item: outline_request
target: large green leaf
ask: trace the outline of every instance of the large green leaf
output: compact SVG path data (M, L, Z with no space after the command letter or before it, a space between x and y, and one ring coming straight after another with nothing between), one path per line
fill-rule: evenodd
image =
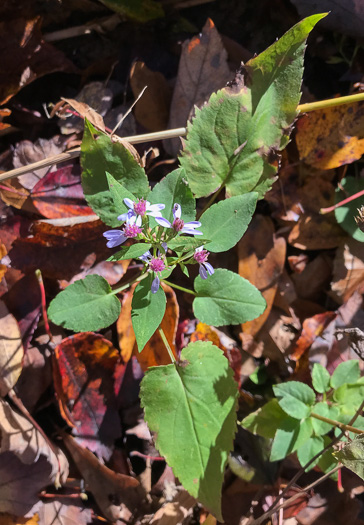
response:
M201 110L197 110L193 122L188 124L188 133L180 163L184 169L192 191L198 197L207 196L225 185L228 197L255 191L262 197L274 181L277 170L278 152L282 150L288 142L293 123L297 115L297 106L300 100L304 53L308 34L324 14L319 14L308 17L294 26L279 40L262 53L248 62L237 75L233 84L213 94L206 105Z
M126 205L124 201L125 198L128 198L135 202L137 200L136 197L117 181L110 173L106 172L106 174L108 185L111 195L113 201L117 212L117 216L129 211L129 209ZM121 224L120 222L117 224Z
M139 352L141 352L148 341L152 336L159 326L163 318L166 307L166 296L161 286L155 294L151 293L151 286L153 278L152 273L138 284L134 292L132 300L132 323Z
M354 217L358 215L358 209L363 202L362 199L356 199L348 203L335 209L335 216L337 221L344 230L356 240L362 242L364 241L364 232L360 230L354 218ZM364 190L364 179L362 178L347 177L341 181L340 186L336 191L335 199L337 203L359 192Z
M122 144L118 142L112 142L109 136L96 130L86 119L83 140L81 146L82 184L84 193L87 201L97 215L107 224L113 227L120 225L117 216L121 213L115 206L109 189L106 172L110 174L128 190L138 198L145 197L149 190L147 178L144 170L138 163L130 151Z
M229 452L232 448L234 435L236 430L236 406L237 386L233 379L233 372L221 350L209 342L195 342L188 345L182 352L180 362L172 365L153 367L147 371L141 385L141 401L145 411L146 420L150 428L156 435L156 444L158 449L188 492L195 497L215 515L218 520L222 521L220 502L225 463Z
M176 203L180 204L182 213L181 218L186 222L195 220L196 210L195 200L186 180L185 181L184 170L180 168L168 174L162 181L155 185L153 189L148 196L148 200L153 204L157 204L161 203L165 204L165 208L162 212L163 217L173 223L173 205ZM153 218L150 218L150 224L156 224Z
M288 381L290 382L283 383L273 386L273 390L275 395L278 399L279 404L284 411L293 418L300 419L307 417L310 414L311 408L315 401L315 392L307 385L298 381Z
M262 295L254 286L234 272L224 269L216 269L214 274L203 280L199 275L194 282L194 287L197 295L193 303L193 310L196 317L204 323L216 326L231 324L238 324L254 319L263 313L266 307L266 302Z
M199 229L203 232L205 238L211 240L205 247L208 250L215 253L229 250L238 242L245 232L251 220L253 214L255 210L258 197L258 193L253 192L223 200L209 208L200 218L201 226Z
M77 281L58 294L54 300L50 303L48 310L48 316L54 323L68 329L81 332L88 331L95 331L106 327L116 321L120 312L120 302L116 296L111 294L112 290L109 284L103 277L96 275L90 275L81 280Z

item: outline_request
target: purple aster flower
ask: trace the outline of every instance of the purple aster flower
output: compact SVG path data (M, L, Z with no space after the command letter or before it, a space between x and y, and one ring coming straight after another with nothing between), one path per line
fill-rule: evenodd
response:
M172 224L166 219L162 217L156 217L155 219L158 224L163 227L172 228L176 232L189 234L194 235L204 235L201 231L196 230L196 228L201 226L201 223L197 221L192 221L185 223L181 218L181 207L179 204L175 203L173 207L173 215L174 219Z
M210 253L201 246L195 250L193 257L199 264L199 273L202 279L207 279L208 275L212 275L214 272L214 270L210 263L207 262L207 259Z
M152 271L155 273L155 277L152 283L151 288L152 293L156 293L158 291L160 284L160 277L159 277L161 273L166 267L165 261L161 258L163 257L158 249L158 257L153 257L149 250L139 257L143 262L147 262L149 266L148 271ZM167 250L167 243L162 243L164 249L166 253Z
M129 208L129 211L119 216L118 215L118 220L123 221L127 220L130 215L135 215L139 217L143 217L147 215L154 217L161 217L161 210L165 209L165 204L156 204L152 205L150 202L143 199L139 199L135 202L128 198L125 198L124 201L125 205Z
M134 215L129 217L123 229L124 230L110 230L103 233L103 235L108 241L106 245L109 249L115 247L124 243L126 239L130 238L134 238L142 232L142 228L140 228L141 222L141 217L137 217Z

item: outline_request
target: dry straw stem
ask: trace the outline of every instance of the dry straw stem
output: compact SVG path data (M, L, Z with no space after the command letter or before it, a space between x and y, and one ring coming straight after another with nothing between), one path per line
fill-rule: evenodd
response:
M38 169L50 166L76 158L80 155L80 147L67 152L59 154L25 166L0 174L0 182L9 179L19 176L30 171L34 171ZM313 111L356 102L364 100L364 93L357 94L320 101L304 104L297 106L297 110L301 113ZM151 141L169 139L187 135L187 129L183 127L173 129L127 137L123 137L122 140L133 144L150 142Z

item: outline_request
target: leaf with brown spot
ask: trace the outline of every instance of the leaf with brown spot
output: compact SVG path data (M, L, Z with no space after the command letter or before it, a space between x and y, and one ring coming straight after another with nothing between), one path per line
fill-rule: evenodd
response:
M171 98L171 89L166 79L163 74L157 71L153 71L148 68L144 62L139 61L135 61L131 67L130 76L130 83L135 99L146 85L148 87L134 108L134 115L138 122L148 130L152 132L164 130L168 128L169 109Z
M9 312L4 302L0 300L0 396L4 397L15 385L20 375L22 367L22 359L24 354L24 350L22 345L20 329L16 320Z
M302 331L300 336L293 347L290 357L293 361L299 361L305 353L311 346L317 337L319 337L331 322L335 320L337 316L337 312L324 312L324 313L315 315L312 317L305 320L302 325Z
M364 153L364 101L351 104L347 104L314 111L302 116L297 123L296 141L301 160L314 167L324 169L332 169L358 160Z
M209 98L212 93L224 87L231 78L231 74L227 62L227 53L223 45L219 34L212 20L209 18L199 35L183 43L176 83L171 104L168 128L174 128L185 126L194 109L195 105L199 107ZM181 148L181 139L173 139L164 142L164 146L169 154L176 156Z
M132 477L117 473L108 468L104 465L88 450L83 448L69 435L62 433L64 442L94 498L106 518L112 522L120 519L124 522L130 521L136 508L140 508L140 504L142 497L139 490L140 483Z
M261 329L268 317L270 313L278 287L278 281L284 267L286 252L286 243L284 239L275 237L273 221L268 217L258 215L255 216L243 238L238 242L239 271L239 275L255 285L262 294L267 303L267 307L263 314L256 319L243 324L242 326L243 332L254 336Z
M0 77L0 104L4 104L18 92L23 87L44 75L58 71L73 72L77 71L74 65L66 57L63 53L42 39L41 32L41 18L37 17L30 20L22 18L10 20L3 20L0 24L0 31L2 36L0 47L0 54L2 58L2 74Z
M121 436L120 420L116 408L116 402L114 390L114 372L119 360L119 354L109 341L98 334L87 332L71 336L63 340L55 349L55 356L57 363L57 376L54 377L61 410L66 407L76 425L72 431L77 437L77 441L106 459L110 457L114 441Z
M140 365L143 371L146 371L149 367L154 366L166 365L171 363L171 359L158 331L156 331L147 343L141 353L139 352L135 344L134 349L134 354L137 358ZM163 283L162 282L162 287L166 295L166 310L160 326L164 332L175 358L177 358L175 343L175 339L176 335L179 317L179 307L174 290L169 286Z
M81 216L94 215L93 211L86 203L81 185L80 166L75 164L69 164L61 167L56 171L46 174L34 187L31 195L34 207L44 216L49 219L76 216Z

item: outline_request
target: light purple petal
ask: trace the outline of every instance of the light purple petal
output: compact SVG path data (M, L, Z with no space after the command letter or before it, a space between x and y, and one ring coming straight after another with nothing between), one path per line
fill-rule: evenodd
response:
M163 242L162 241L161 245L165 251L166 253L168 249L167 243Z
M195 228L190 228L185 225L181 231L180 233L184 233L194 235L203 235L203 232L196 230L193 229Z
M163 204L156 204L150 205L149 201L148 203L147 201L147 206L146 211L147 209L147 215L154 217L158 216L162 216L160 212L165 208L165 205Z
M144 262L147 262L149 258L153 257L152 256L149 250L146 252L141 256L138 258Z
M170 222L166 219L162 217L155 217L156 222L161 226L164 227L171 228L172 226Z
M199 227L201 226L201 222L197 221L191 221L186 223L185 222L185 226L189 226L195 228Z
M201 246L195 249L195 253L201 252L204 248L202 247L204 246Z
M202 264L200 264L199 269L199 273L202 279L207 279L208 275L206 270Z
M142 224L142 218L139 214L136 219L135 223L139 228Z
M156 276L153 281L151 287L151 291L153 294L157 292L159 288L160 284L160 280L158 276Z
M181 217L181 206L179 204L175 203L173 207L173 213L174 219L180 219Z
M129 208L133 210L134 208L134 203L131 199L127 198L124 198L124 201L125 205L129 207Z
M203 264L207 271L209 275L215 274L214 273L214 269L210 263L207 262L203 263Z
M121 230L111 230L104 232L103 235L108 241L106 245L108 248L112 248L121 244L124 243L127 237L125 236Z
M123 221L131 222L130 221L130 219L135 216L135 214L133 210L127 210L129 211L125 213L119 216L118 215L118 220Z

